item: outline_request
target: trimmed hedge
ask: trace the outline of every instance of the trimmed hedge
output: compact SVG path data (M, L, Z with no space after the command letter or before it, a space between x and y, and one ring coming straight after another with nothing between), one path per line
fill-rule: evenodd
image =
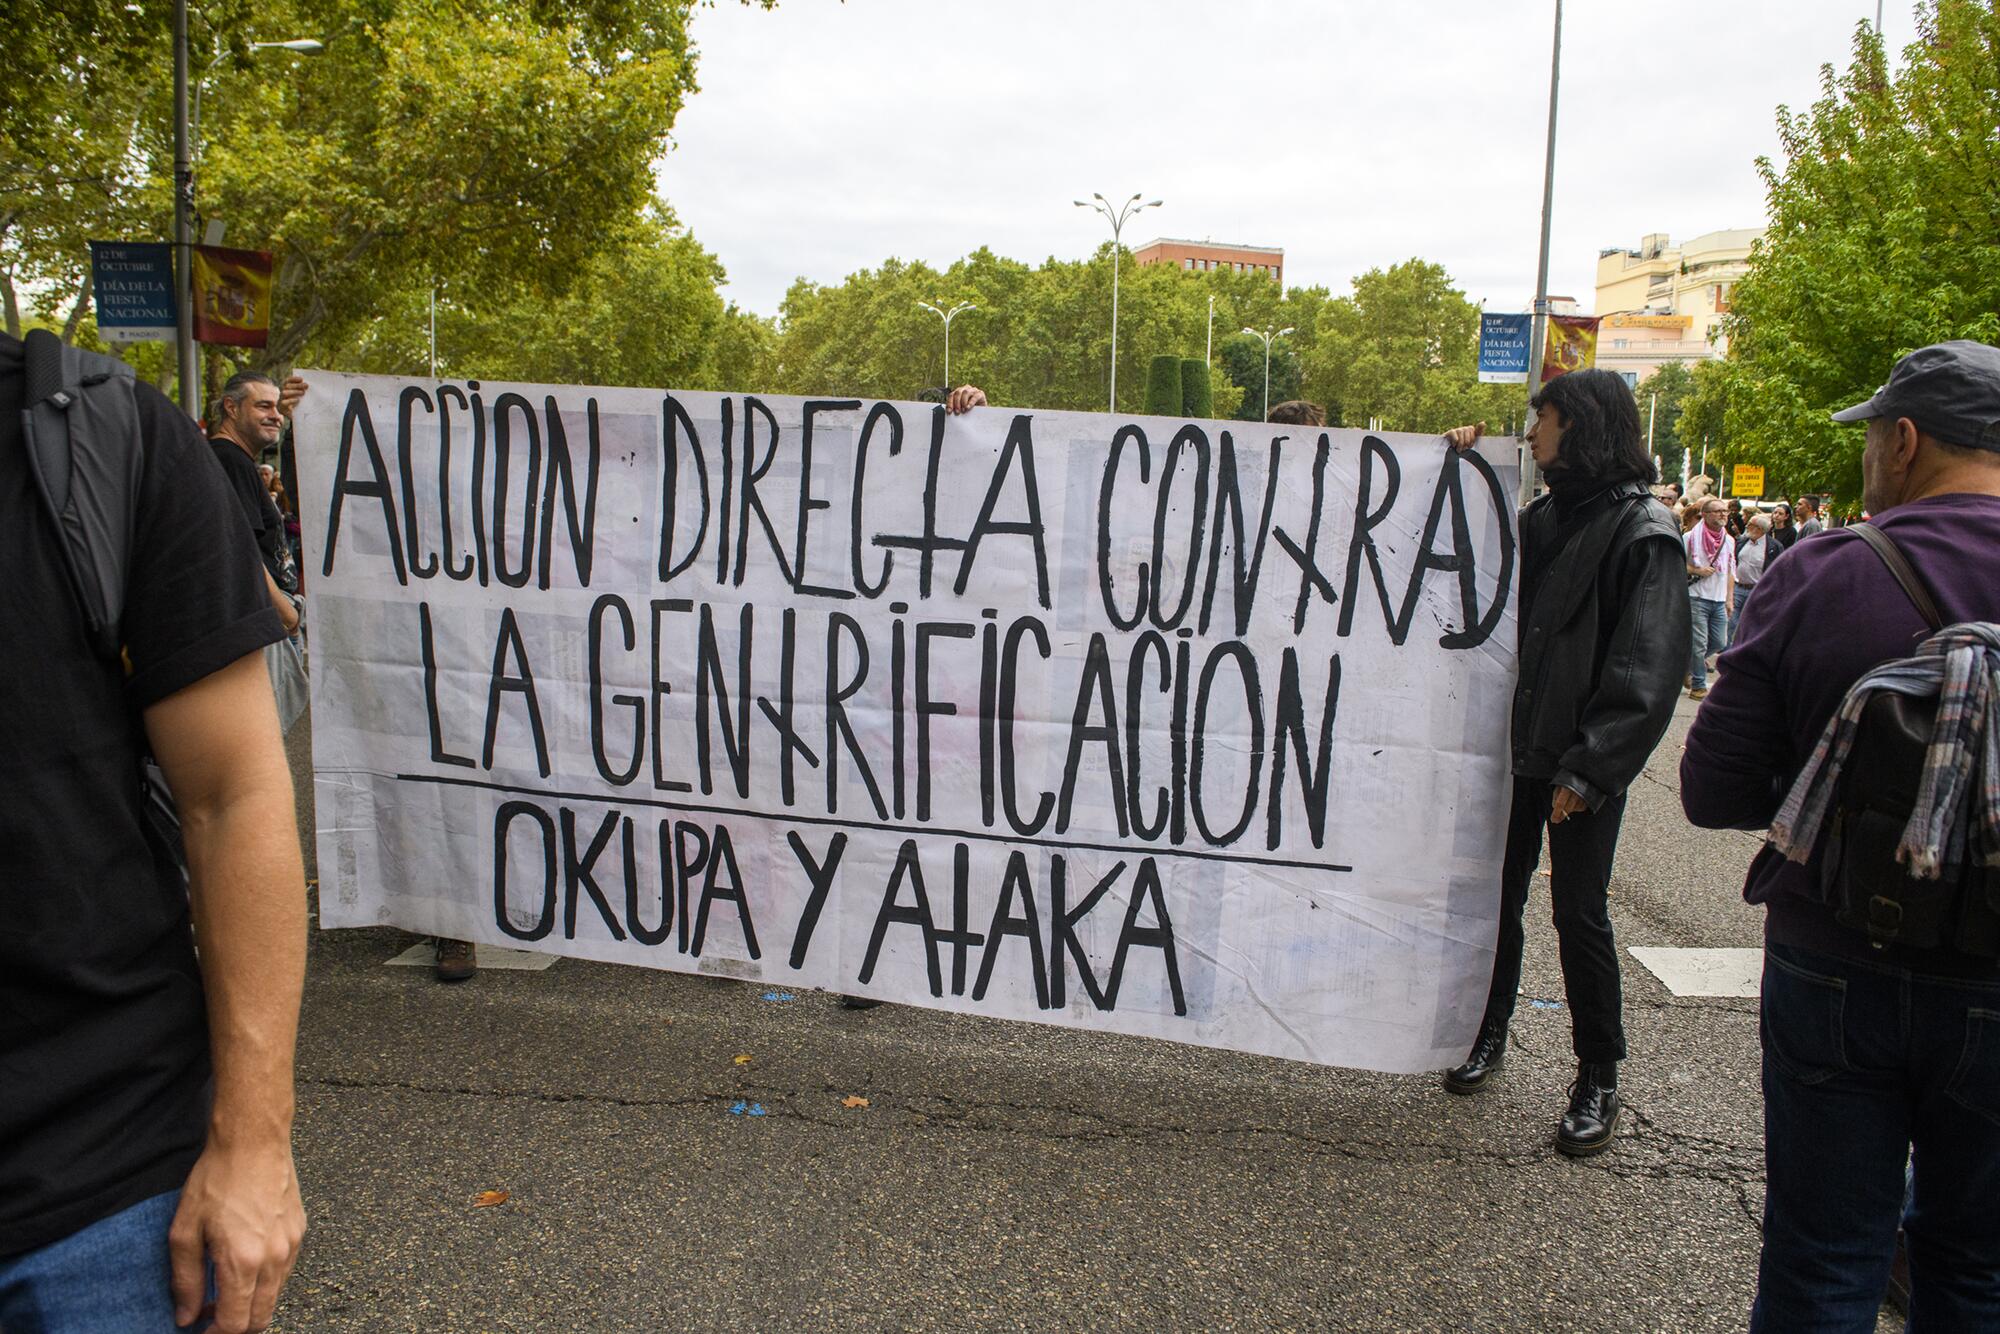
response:
M1144 412L1148 415L1178 417L1182 415L1183 398L1180 359L1169 354L1151 358Z
M1212 388L1207 363L1198 359L1187 358L1180 361L1181 416L1198 420L1214 417Z

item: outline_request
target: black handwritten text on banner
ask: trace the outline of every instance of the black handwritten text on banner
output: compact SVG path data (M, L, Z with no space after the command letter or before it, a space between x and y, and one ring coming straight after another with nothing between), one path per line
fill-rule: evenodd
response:
M1433 438L983 407L963 417L904 403L317 376L298 420L313 621L316 790L325 925L382 925L494 943L1381 1069L1431 1068L1463 1054L1487 986L1507 790L1506 731L1515 655L1513 463L1504 443L1461 457Z

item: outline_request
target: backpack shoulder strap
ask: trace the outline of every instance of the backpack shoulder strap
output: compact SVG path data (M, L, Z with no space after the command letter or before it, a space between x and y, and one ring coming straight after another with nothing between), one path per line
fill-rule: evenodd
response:
M123 362L69 346L47 331L35 330L24 339L23 435L36 491L59 536L64 562L92 645L101 655L116 657L144 463L132 369Z
M1923 617L1933 633L1943 628L1944 621L1929 591L1900 548L1876 525L1864 522L1853 526L1852 530L1871 548L1889 570L1911 602Z

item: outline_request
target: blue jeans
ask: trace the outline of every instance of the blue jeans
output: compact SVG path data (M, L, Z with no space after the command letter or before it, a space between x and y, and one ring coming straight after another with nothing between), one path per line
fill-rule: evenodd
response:
M1690 673L1693 689L1706 689L1706 658L1709 653L1722 651L1728 643L1728 611L1726 602L1689 595L1693 631Z
M1899 1220L1906 1230L1911 1273L1910 1330L2000 1330L2000 1118L2000 975L1990 982L1940 978L1885 964L1841 958L1773 943L1766 946L1761 1007L1767 1191L1753 1331L1873 1331L1887 1284ZM1906 1154L1914 1176L1904 1216Z
M36 1250L0 1259L0 1329L7 1334L178 1334L170 1291L170 1265L167 1236L181 1193L175 1190L144 1201ZM198 1319L195 1328L207 1328L207 1321Z
M1754 589L1754 585L1739 584L1735 589L1733 606L1730 610L1728 622L1728 642L1733 643L1738 636L1738 628L1746 606Z

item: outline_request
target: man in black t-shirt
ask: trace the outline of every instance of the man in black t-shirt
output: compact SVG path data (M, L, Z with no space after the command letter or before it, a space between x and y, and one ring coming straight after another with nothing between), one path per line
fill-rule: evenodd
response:
M117 658L93 648L56 529L36 490L23 441L24 345L0 335L0 666L0 1329L149 1329L193 1323L204 1304L204 1261L213 1266L215 1329L234 1332L265 1327L305 1227L291 1151L292 1064L304 961L305 896L290 780L261 649L283 636L251 539L200 431L148 384L134 389L140 469ZM141 759L149 751L163 769L179 807L190 879L151 834L142 806Z
M285 537L283 521L260 474L257 462L265 449L278 443L286 424L279 386L269 377L253 370L231 375L218 402L210 444L249 527L263 561L268 581L267 594L289 634L299 625L298 578Z

